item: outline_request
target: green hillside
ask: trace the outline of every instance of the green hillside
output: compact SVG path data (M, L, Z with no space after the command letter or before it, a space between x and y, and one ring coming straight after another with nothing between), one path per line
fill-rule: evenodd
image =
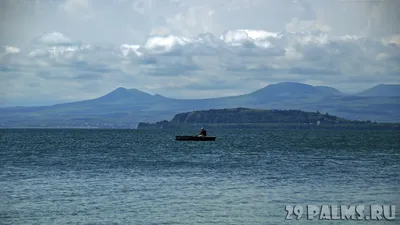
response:
M316 112L306 112L298 110L265 110L261 109L239 108L232 108L228 109L215 109L182 113L177 114L170 122L173 124L192 123L267 123L291 123L295 122L302 123L316 123L318 120L322 123L348 122L347 120L327 114L323 114Z
M243 108L229 108L225 109L216 109L195 111L176 114L171 121L164 120L154 123L140 122L137 129L171 128L198 126L197 127L206 125L209 127L266 127L277 128L281 127L292 128L311 128L315 127L336 128L355 128L355 127L368 129L373 126L376 128L393 128L398 129L400 126L397 124L380 124L369 121L362 121L348 120L335 116L318 112L308 112L297 110L271 110Z

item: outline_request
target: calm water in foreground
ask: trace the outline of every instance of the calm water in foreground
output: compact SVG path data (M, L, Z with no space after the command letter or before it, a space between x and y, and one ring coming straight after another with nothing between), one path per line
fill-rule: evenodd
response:
M361 224L399 224L400 192L400 133L384 131L316 131L208 130L209 134L218 136L216 142L179 142L174 140L175 135L192 134L198 131L159 131L121 130L0 130L0 224L194 224ZM308 220L303 217L299 220L286 220L286 204L347 204L397 204L396 221L328 221Z

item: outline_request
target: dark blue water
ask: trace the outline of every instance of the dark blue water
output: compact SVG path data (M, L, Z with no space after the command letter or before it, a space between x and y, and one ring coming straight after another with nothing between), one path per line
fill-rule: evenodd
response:
M181 142L173 140L176 135L196 133L177 131L102 130L0 130L0 224L242 224L306 224L315 223L338 224L368 224L368 221L322 221L302 219L295 221L286 219L285 205L290 204L346 204L395 204L400 207L400 133L381 131L307 131L225 130L207 131L218 138L215 142ZM375 221L370 224L397 224L397 221Z

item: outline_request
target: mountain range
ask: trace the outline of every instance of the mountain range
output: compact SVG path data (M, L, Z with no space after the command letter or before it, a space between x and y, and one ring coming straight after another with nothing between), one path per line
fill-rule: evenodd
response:
M152 122L171 119L177 113L200 110L242 107L266 109L290 109L328 113L351 120L369 120L379 122L400 122L400 85L387 85L381 84L356 94L345 94L332 87L322 86L314 86L301 83L285 82L270 85L247 94L235 96L201 99L178 99L170 98L160 95L152 95L136 89L128 89L120 87L105 95L95 99L47 106L25 107L14 107L0 108L0 126L5 127L80 127L84 126L99 127L131 127L140 122Z

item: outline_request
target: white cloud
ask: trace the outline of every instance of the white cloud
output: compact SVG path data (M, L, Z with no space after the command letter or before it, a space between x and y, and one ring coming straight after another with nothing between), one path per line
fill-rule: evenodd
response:
M74 13L78 13L82 11L87 10L89 7L89 0L66 0L60 7L68 12Z
M59 32L48 32L50 33L45 33L39 36L36 40L37 43L44 45L49 45L53 46L64 45L72 44L72 43L71 39L64 34Z
M388 37L383 39L383 42L386 44L395 44L399 46L400 46L400 33L399 35L395 35L391 36Z
M20 52L20 49L16 47L12 46L5 46L5 54L15 54Z
M165 37L150 37L144 45L143 48L151 53L163 53L170 52L175 48L181 46L185 46L185 45L190 43L192 41L188 38L182 37L173 36L172 35Z
M6 99L10 102L26 98L35 100L41 98L62 99L83 99L103 94L120 85L175 97L197 97L199 92L205 97L228 95L232 93L247 93L267 84L283 81L293 81L332 85L340 89L360 83L360 89L380 83L399 83L400 67L400 31L392 21L399 22L394 9L399 5L398 1L345 3L337 1L242 0L220 1L197 0L178 1L123 0L107 1L72 0L60 1L25 1L21 4L8 0L0 2L0 14L6 15L0 23L1 34L0 39L0 74L3 86L0 99Z

